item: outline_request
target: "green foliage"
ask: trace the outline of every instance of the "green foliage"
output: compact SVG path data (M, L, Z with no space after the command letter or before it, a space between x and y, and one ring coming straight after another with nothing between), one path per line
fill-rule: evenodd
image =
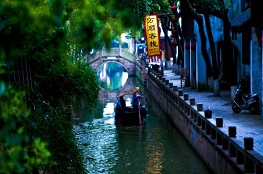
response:
M83 66L84 52L89 53L92 48L109 47L112 39L117 37L126 30L134 32L140 28L145 14L162 12L162 8L167 7L167 2L142 0L138 1L122 0L98 0L94 1L84 0L47 0L43 1L35 0L0 0L0 80L1 84L0 107L0 173L33 173L39 169L54 173L85 173L82 154L76 145L72 131L71 117L67 116L66 107L72 105L76 111L81 103L86 103L86 108L91 109L97 104L99 88L94 71L88 66ZM26 60L33 73L33 92L25 84L17 84L13 87L13 64L21 59Z
M65 61L61 60L53 63L55 64L50 64L46 74L40 74L36 76L37 81L39 82L36 87L44 96L45 100L50 101L51 105L56 107L61 104L66 105L75 105L74 109L77 110L77 106L80 106L80 104L84 99L86 102L87 108L91 109L96 103L98 99L99 86L97 80L95 73L92 69L86 66L75 64L69 61Z
M54 108L41 97L40 94L30 93L29 97L28 97L31 102L29 105L34 106L34 110L32 110L30 115L22 120L22 123L24 126L28 136L32 139L35 139L35 137L41 137L41 140L47 143L47 147L48 151L52 154L51 160L45 161L42 165L40 169L47 171L50 173L87 173L83 163L84 159L81 152L78 148L76 144L74 135L72 131L72 121L71 115L66 112L67 111L59 110ZM41 149L44 146L40 144L36 141L33 151L37 150L37 147Z
M228 10L230 8L231 4L231 0L226 0L225 2L225 6Z
M225 1L223 0L195 0L191 1L191 3L196 10L201 13L208 13L217 16L222 16L225 11L228 10L231 4L230 0Z
M12 86L8 85L6 91L4 95L0 97L0 113L1 111L0 120L0 173L10 174L13 173L31 173L35 168L39 168L39 169L49 161L51 155L49 151L47 150L46 143L42 141L38 138L34 139L30 139L30 138L26 132L27 128L22 125L23 117L21 117L20 113L24 113L29 114L26 106L24 100L25 94L23 91L15 89Z
M8 85L5 93L2 97L1 95L0 101L1 109L0 107L1 115L1 119L5 120L4 121L9 119L9 116L16 115L22 113L28 114L29 113L27 110L26 106L23 102L24 96L25 96L25 92L21 90L16 90L10 85Z
M4 65L10 66L6 68L1 67L1 77L8 75L12 75L12 71L6 71L12 69L12 64L19 58L25 58L29 63L35 75L34 91L40 94L36 97L28 98L28 108L26 105L25 94L25 90L19 90L15 88L8 87L5 92L1 97L0 104L1 117L0 134L0 173L34 173L35 170L41 169L56 173L86 173L83 164L83 159L80 151L75 144L74 137L71 130L71 119L65 114L63 106L74 102L79 104L81 99L89 98L88 107L91 108L97 100L99 90L94 72L88 67L81 67L73 63L68 54L70 46L66 28L66 24L65 1L48 1L42 2L36 1L12 1L4 0L0 2L0 62ZM56 108L51 107L47 110L38 106L37 102L44 99L50 101ZM35 111L30 113L28 109L38 107ZM11 81L6 81L9 87ZM3 78L6 80L11 78Z

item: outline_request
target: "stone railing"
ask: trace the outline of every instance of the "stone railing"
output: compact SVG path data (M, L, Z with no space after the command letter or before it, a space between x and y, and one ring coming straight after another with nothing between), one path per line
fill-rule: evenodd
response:
M167 113L172 119L177 128L183 133L186 138L199 154L215 173L233 173L231 174L240 173L257 173L255 174L263 173L263 157L255 151L253 149L253 138L249 137L245 137L244 139L238 139L236 136L236 126L230 126L227 128L223 128L223 117L217 117L213 120L211 115L204 112L202 103L196 103L194 98L189 98L188 93L184 93L183 90L175 86L155 71L149 71L148 76L148 90L152 93L159 93L160 95L155 95L155 100L166 109Z
M147 67L139 63L139 61L136 61L136 74L137 78L141 81L144 86L147 86L148 76L148 68L145 68Z
M91 56L89 56L87 61L88 61L89 65L90 64L96 61L100 58L111 57L122 57L122 58L127 60L131 62L135 62L136 58L134 54L131 53L127 50L120 48L112 48L108 50L104 48L105 49L103 49L99 51L95 54Z

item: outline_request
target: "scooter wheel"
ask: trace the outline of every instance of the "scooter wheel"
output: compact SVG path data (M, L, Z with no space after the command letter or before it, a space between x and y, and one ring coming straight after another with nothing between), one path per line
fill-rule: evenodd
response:
M232 107L233 112L238 113L242 112L241 111L241 109L235 104L233 104Z

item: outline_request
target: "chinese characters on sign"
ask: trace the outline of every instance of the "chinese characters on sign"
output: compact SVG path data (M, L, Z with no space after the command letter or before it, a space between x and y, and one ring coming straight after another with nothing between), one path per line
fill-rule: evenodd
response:
M159 30L157 18L157 15L147 15L145 18L145 34L147 46L147 52L148 56L159 56L160 54L160 49Z

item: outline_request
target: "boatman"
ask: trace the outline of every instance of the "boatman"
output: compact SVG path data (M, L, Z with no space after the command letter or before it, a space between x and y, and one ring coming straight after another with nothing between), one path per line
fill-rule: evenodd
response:
M118 124L122 122L122 118L124 113L125 115L126 103L126 102L124 98L123 99L123 95L121 95L118 97L119 99L116 104L116 108L115 112L116 112L115 118L116 124Z
M139 109L140 104L140 100L138 100L142 98L142 96L138 94L139 88L140 87L135 87L133 90L132 102L133 108L134 111L138 111Z
M144 97L138 94L139 88L140 87L135 87L133 90L133 96L132 100L133 110L134 112L138 112L139 120L139 125L142 126L142 121L141 116L139 110L140 112L140 99Z

